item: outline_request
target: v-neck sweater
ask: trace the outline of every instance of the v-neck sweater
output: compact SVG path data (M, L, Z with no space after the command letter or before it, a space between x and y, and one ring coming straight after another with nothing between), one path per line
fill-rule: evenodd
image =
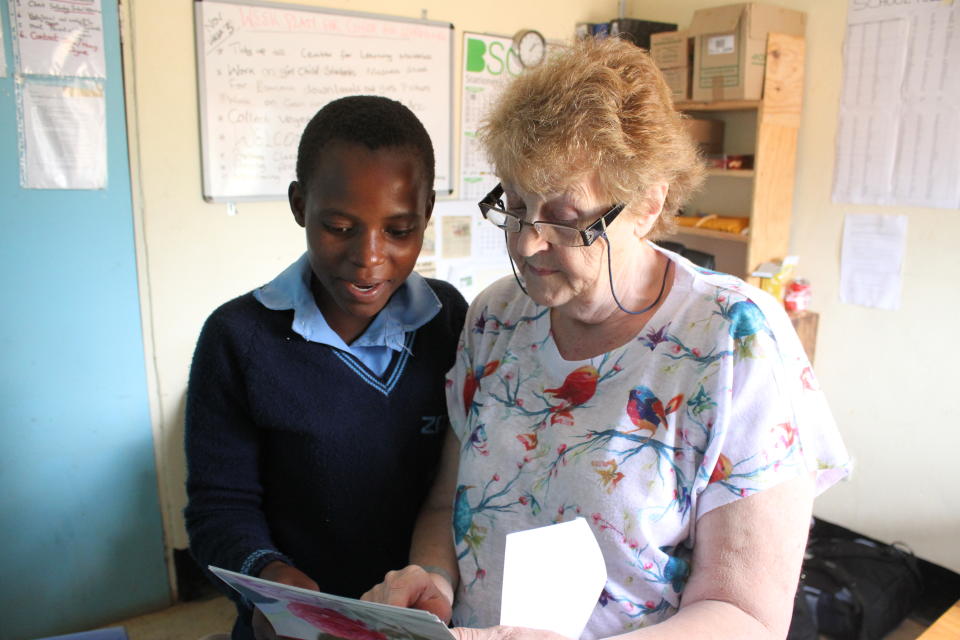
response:
M428 323L406 335L406 348L396 353L383 374L378 376L353 355L303 338L291 329L293 310L268 310L249 293L220 306L205 323L194 356L186 402L187 504L185 515L192 553L203 568L209 564L254 575L272 560L285 559L314 579L322 591L356 598L381 579L386 571L405 566L414 520L432 482L448 420L444 394L444 374L451 368L466 309L462 296L447 282L427 280L443 306ZM238 599L241 616L237 627L246 627L250 610ZM233 637L246 637L247 629L236 628Z

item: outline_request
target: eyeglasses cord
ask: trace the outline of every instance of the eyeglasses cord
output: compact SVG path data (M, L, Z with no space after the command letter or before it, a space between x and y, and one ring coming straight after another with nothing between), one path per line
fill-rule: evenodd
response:
M630 311L623 306L616 295L613 282L612 271L611 248L609 240L605 232L600 235L606 243L608 260L608 274L611 293L618 307L624 312L631 315L640 315L654 308L661 300L665 291L668 274L672 264L671 260L667 257L667 263L665 267L660 289L656 298L647 306L637 311Z
M605 232L600 235L606 243L608 261L608 276L611 293L619 309L624 312L631 315L640 315L650 310L660 302L663 296L669 272L673 262L668 258L664 271L659 292L656 298L647 306L637 311L630 311L623 306L616 295L612 275L612 263L610 242ZM513 259L508 250L508 257L515 280L525 295L529 295L518 275ZM505 242L508 242L508 232L504 230Z

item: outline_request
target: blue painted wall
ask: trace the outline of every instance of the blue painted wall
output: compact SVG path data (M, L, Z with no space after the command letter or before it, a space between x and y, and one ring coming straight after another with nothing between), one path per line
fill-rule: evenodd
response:
M0 79L0 299L4 300L0 321L0 522L0 640L17 640L83 629L169 604L140 321L116 0L103 0L107 63L108 189L97 191L24 190L20 188L11 33L7 2L1 2L8 76Z

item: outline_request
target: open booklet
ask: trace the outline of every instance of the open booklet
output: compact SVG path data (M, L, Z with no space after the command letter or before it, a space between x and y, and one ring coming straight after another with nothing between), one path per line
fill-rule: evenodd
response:
M420 610L403 608L351 599L286 585L209 566L212 572L261 610L281 639L316 640L330 636L347 640L453 640L453 636L442 621L433 614Z
M500 624L549 630L570 638L580 638L605 584L607 575L601 550L587 521L578 517L570 521L512 533L506 536ZM261 610L281 638L312 640L327 636L351 640L454 640L454 636L439 618L425 611L366 602L288 586L210 566L210 570Z

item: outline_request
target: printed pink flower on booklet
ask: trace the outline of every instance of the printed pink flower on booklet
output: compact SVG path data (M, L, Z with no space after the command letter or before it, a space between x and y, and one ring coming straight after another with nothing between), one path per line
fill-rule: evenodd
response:
M334 610L300 602L291 602L287 607L289 611L299 618L328 634L346 640L388 640L384 634L370 629L361 621L352 619Z

